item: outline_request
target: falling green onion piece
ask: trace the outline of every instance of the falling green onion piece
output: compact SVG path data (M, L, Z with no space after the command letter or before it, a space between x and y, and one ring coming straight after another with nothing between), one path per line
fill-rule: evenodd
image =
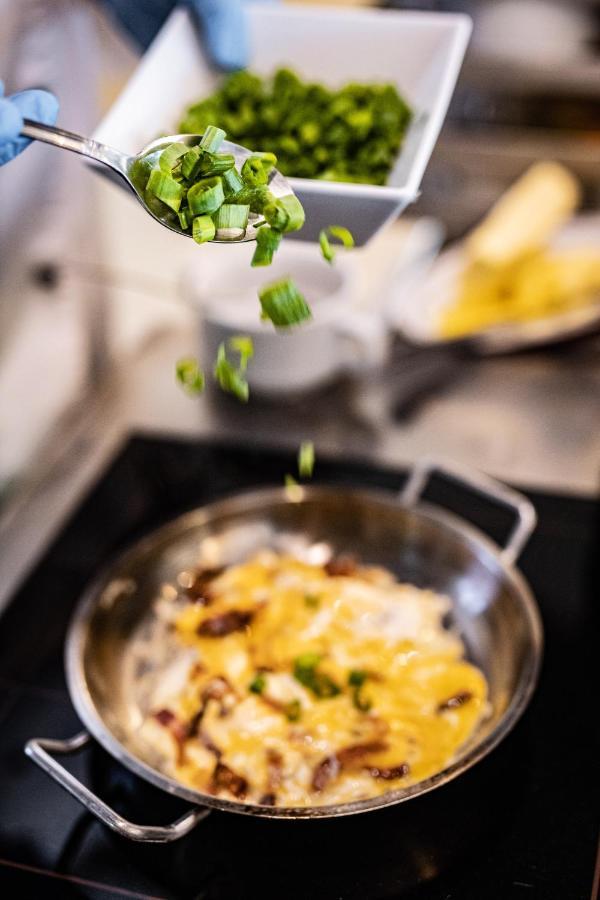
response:
M208 125L205 130L200 144L200 148L214 154L218 151L226 136L226 132L216 126Z
M281 242L282 236L280 232L274 230L267 225L259 227L256 237L256 242L254 254L251 263L251 267L267 266L271 264L273 257Z
M240 354L240 362L237 369L228 358L225 343L221 343L218 349L217 359L214 370L214 376L223 391L233 394L242 402L247 402L249 395L249 387L244 375L248 360L252 354L248 351L252 341L248 338L232 338L229 346ZM248 343L240 344L241 339Z
M286 488L292 488L299 487L299 483L291 474L287 473L284 478L284 483Z
M146 187L147 191L151 193L172 209L174 212L178 212L184 193L184 191L180 184L171 177L158 169L153 169L150 173Z
M194 395L201 393L204 389L205 383L204 375L197 361L193 358L183 358L176 363L176 375L177 379L187 393Z
M301 444L298 453L298 471L301 476L310 478L313 473L315 461L314 443L307 441Z
M194 217L192 224L192 236L195 242L201 244L213 240L216 233L216 228L212 218L208 215Z
M229 339L229 345L231 349L238 352L240 356L239 366L240 372L246 372L248 361L254 356L254 348L252 339L247 336L234 336Z
M187 198L189 207L194 215L210 214L217 211L224 201L224 196L221 177L213 177L198 182L191 187L188 191Z
M329 241L329 236L337 239L342 243L345 248L350 248L354 246L354 238L349 230L341 226L330 226L326 229L321 230L319 237L319 242L322 254L326 261L332 263L335 257L335 252Z
M262 317L269 320L277 327L287 327L298 324L311 318L311 311L304 298L291 278L288 277L267 285L259 290L259 298L262 309Z

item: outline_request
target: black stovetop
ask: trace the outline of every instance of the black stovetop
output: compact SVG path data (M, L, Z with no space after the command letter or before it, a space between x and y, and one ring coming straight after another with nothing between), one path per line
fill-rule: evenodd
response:
M493 754L455 782L402 806L361 816L314 822L279 822L215 813L183 841L167 846L143 846L122 840L98 823L23 755L23 745L31 736L66 737L81 730L63 680L62 649L69 617L86 582L107 559L130 542L177 513L242 488L278 482L294 465L292 454L136 436L124 448L45 554L0 621L0 895L4 897L73 898L159 897L210 900L382 900L389 897L416 900L587 900L591 895L596 845L596 763L593 713L599 707L589 677L594 647L592 612L599 602L600 508L597 503L571 497L529 493L539 514L539 526L522 558L522 568L538 598L546 633L546 653L539 689L521 723ZM186 804L162 794L119 767L100 749L83 751L72 763L73 770L128 818L148 824L166 823L184 811ZM399 489L404 474L360 464L318 460L316 481ZM508 523L498 510L434 482L430 499L447 502L498 537Z

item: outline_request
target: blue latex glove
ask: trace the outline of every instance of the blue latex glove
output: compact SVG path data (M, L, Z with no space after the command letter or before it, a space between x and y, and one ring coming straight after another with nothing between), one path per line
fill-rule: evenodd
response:
M4 165L24 150L29 144L30 140L19 136L23 123L23 116L46 124L54 124L57 117L59 105L55 95L43 90L28 90L17 93L8 98L4 98L4 84L0 80L0 165Z
M225 70L242 69L247 63L248 50L243 8L245 0L181 0L181 5L187 6L192 12L197 22L209 56L214 64ZM146 49L177 2L173 0L103 0L105 6L111 10L124 28L142 49Z

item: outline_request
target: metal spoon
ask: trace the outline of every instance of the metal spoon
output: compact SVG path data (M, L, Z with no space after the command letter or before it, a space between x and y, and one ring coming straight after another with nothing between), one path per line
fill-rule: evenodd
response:
M180 142L192 147L200 142L202 135L183 134L162 137L149 143L139 154L132 156L94 140L55 127L25 119L21 134L26 137L44 142L80 154L108 167L118 174L133 192L148 214L165 227L183 236L191 238L190 234L181 230L175 216L163 218L151 208L145 196L145 178L140 179L140 172L135 170L149 157L158 156L161 150L173 142ZM252 213L245 231L238 230L229 232L219 231L213 243L244 242L255 240L257 233L256 223L264 221L262 216ZM269 189L274 196L280 197L294 193L288 181L278 170L272 169L269 180ZM234 156L236 166L239 170L246 158L253 154L251 150L225 140L219 150Z

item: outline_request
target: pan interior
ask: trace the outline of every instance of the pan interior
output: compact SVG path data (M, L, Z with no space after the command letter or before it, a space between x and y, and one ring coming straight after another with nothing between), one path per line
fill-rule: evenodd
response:
M489 713L453 764L458 770L482 755L479 751L525 703L535 680L540 649L540 638L535 609L523 582L503 567L492 545L447 514L425 507L410 510L381 495L314 489L300 489L295 502L281 490L258 492L181 517L140 543L119 560L90 591L74 619L68 643L69 684L79 712L94 734L127 764L141 762L156 772L153 780L172 792L203 801L205 795L179 787L160 772L162 761L152 749L140 743L136 732L147 711L137 675L147 666L160 666L178 650L164 631L157 640L153 605L165 585L175 584L178 574L196 564L225 565L243 561L250 554L265 547L302 554L350 553L363 563L384 566L400 580L447 595L452 602L450 627L458 628L471 660L483 670L489 685ZM397 799L420 792L418 785L395 793ZM208 798L212 805L234 808L243 805Z

